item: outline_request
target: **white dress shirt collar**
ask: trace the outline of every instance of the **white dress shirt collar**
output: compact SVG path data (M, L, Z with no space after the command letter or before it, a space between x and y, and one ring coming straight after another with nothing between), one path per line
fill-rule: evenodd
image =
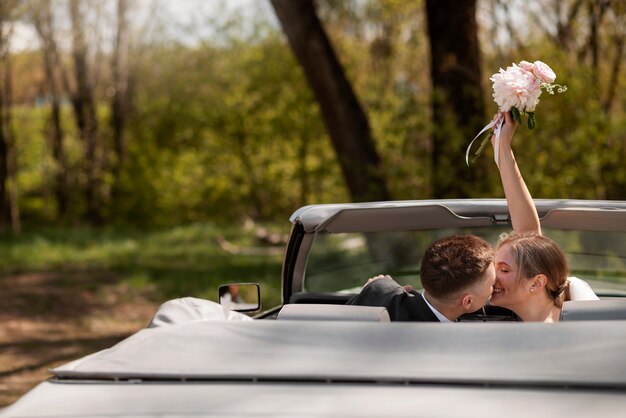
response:
M423 297L426 303L431 310L436 316L439 320L441 322L453 322L441 313L433 306L430 304L425 295L426 294L422 294Z

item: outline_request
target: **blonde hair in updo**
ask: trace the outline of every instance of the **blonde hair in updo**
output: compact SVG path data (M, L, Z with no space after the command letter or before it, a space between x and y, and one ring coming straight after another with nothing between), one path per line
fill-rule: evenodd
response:
M564 300L569 299L569 293L567 276L569 272L568 262L563 252L555 242L549 238L535 233L527 233L519 234L512 232L501 235L497 246L497 250L505 245L509 245L519 269L518 274L519 280L532 278L539 274L547 276L546 290L548 295L554 302L556 306L561 307Z

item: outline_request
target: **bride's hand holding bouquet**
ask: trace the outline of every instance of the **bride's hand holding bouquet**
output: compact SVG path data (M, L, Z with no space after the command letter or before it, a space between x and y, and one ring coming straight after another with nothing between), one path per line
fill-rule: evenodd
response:
M498 161L502 161L503 158L506 158L506 154L511 154L512 150L512 142L514 134L518 124L514 119L511 112L499 112L494 115L492 121L501 120L502 124L500 128L500 134L498 150ZM488 137L490 138L495 151L496 146L495 141L495 136L493 133Z
M527 117L527 124L529 129L534 129L536 125L535 110L542 92L546 90L548 94L561 93L567 90L566 86L555 84L556 76L553 70L546 64L540 61L531 62L522 61L518 64L513 64L505 70L501 69L490 78L493 83L493 94L494 100L499 107L499 112L494 119L479 132L469 145L466 151L466 164L469 164L469 154L474 141L490 129L493 129L495 158L497 165L499 156L500 132L504 123L504 114L510 112L512 119L521 124L523 115ZM472 161L473 162L478 158L489 140L489 136L483 140Z

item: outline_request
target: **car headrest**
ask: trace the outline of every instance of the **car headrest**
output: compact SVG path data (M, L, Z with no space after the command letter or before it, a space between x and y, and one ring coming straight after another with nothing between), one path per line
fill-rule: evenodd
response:
M276 319L283 320L325 320L348 321L361 321L390 322L390 317L386 307L376 307L352 305L309 304L288 304L283 306Z
M561 321L590 320L626 320L626 300L609 300L596 300L568 301L564 302L561 314Z

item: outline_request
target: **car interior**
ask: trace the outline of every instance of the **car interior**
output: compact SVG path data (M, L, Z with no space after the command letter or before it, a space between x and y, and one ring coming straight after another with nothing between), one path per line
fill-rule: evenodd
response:
M284 305L275 317L279 320L325 320L390 322L389 315L385 307L373 307L365 306L310 303L303 303L299 302ZM626 300L612 299L605 299L592 301L564 301L560 321L619 320L626 320ZM505 308L488 307L485 311L478 311L460 318L460 322L480 321L484 322L508 320L513 321L517 320Z

